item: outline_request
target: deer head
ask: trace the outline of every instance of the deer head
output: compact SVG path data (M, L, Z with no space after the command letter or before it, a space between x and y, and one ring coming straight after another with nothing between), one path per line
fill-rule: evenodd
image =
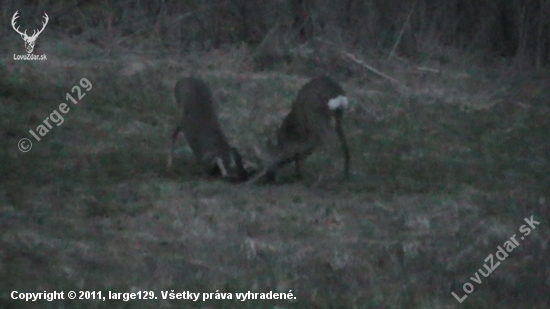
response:
M182 78L176 83L174 91L179 113L171 139L171 148L168 157L167 170L171 169L172 161L175 151L175 143L179 133L183 131L187 142L198 162L213 176L220 176L224 179L233 182L245 181L252 171L246 170L242 158L237 149L229 144L220 124L213 97L209 86L202 80L191 77Z
M25 42L25 47L28 54L32 53L35 45L35 42L38 36L44 29L47 24L49 19L48 14L44 13L45 22L41 23L43 24L42 29L37 32L33 29L33 33L30 37L26 33L27 29L23 32L19 31L19 27L15 27L16 19L20 17L18 15L17 17L18 11L16 11L12 18L11 23L14 30L21 35L22 38Z

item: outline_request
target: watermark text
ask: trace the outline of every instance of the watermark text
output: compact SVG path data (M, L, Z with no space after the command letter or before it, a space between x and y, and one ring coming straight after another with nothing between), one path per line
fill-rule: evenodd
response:
M471 281L480 285L482 282L482 277L478 276L481 274L485 279L500 265L500 261L504 261L514 249L520 245L520 244L516 238L516 233L510 239L504 242L502 246L498 246L495 255L498 260L495 262L493 254L489 254L484 260L485 264L483 265L485 269L481 268L476 272L474 273L474 277L470 277ZM540 224L540 222L534 220L533 215L529 218L524 218L524 220L527 224L520 227L518 231L524 235L519 237L522 240L531 233L532 230L536 229L536 226ZM466 294L460 297L454 292L451 293L454 298L461 304L468 296L471 293L475 290L473 283L467 282L463 284L463 290Z
M42 124L38 125L34 131L32 129L28 131L36 141L40 141L50 130L54 128L53 125L59 126L64 123L64 117L61 115L69 112L70 108L68 103L59 103L58 109L54 109L50 114L50 115L43 120ZM86 94L86 93L92 89L92 84L87 78L82 78L80 81L80 86L73 86L70 92L76 95L74 96L67 92L66 95L66 100L75 105L79 103ZM31 140L27 138L24 138L18 141L18 147L21 152L27 152L31 150L32 144ZM81 91L81 87L85 90L86 92Z

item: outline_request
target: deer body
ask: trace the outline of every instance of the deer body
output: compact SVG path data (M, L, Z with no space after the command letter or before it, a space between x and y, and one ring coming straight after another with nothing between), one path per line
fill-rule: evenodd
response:
M202 166L211 174L219 174L224 178L233 181L242 181L247 179L247 172L243 166L242 159L236 148L230 146L221 128L213 100L211 92L207 84L201 80L194 78L183 78L177 81L175 88L175 97L178 108L178 113L179 117L171 139L171 147L168 159L167 168L171 169L175 146L175 142L180 131L183 131L187 142L198 162Z
M302 161L315 151L317 147L323 144L332 130L331 121L335 122L334 128L340 142L344 158L344 178L349 177L350 156L349 149L342 127L342 118L344 110L348 107L348 101L341 86L329 77L325 76L319 76L311 80L302 87L292 105L290 113L285 117L277 132L277 140L275 144L270 141L265 150L256 149L256 154L260 159L264 168L263 172L257 175L253 180L267 174L272 181L275 176L275 170L294 161L297 176L301 177L300 165Z

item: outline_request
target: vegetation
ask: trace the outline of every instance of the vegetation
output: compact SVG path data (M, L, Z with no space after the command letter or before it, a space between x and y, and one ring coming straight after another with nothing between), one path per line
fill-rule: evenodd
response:
M7 25L0 33L0 91L0 308L481 308L548 308L550 287L550 194L550 117L549 34L549 1L448 1L437 5L422 1L255 1L57 1L22 1L3 4L2 17L7 21L19 9L21 30L40 27L43 12L49 13L49 23L37 39L34 55L47 54L46 61L15 61L11 54L26 54L23 40ZM253 164L252 149L271 137L300 89L314 74L330 74L347 91L351 106L343 121L352 156L350 180L343 182L341 153L337 142L308 158L303 166L304 180L295 180L292 166L282 170L276 185L232 184L204 175L180 135L174 173L164 171L177 112L172 88L179 77L193 74L207 81L216 96L221 123L229 141ZM71 291L117 292L154 291L157 300L77 300L27 302L11 299L11 292ZM519 244L480 285L469 279L485 269L487 255L494 254L515 234ZM233 300L162 300L162 293L163 292L232 293ZM30 134L64 101L71 109L38 141ZM236 293L292 293L296 300L235 300ZM79 84L86 95L75 105L65 95ZM475 290L460 304L451 293L464 296L463 284L470 282ZM530 217L539 223L527 236L519 230ZM32 149L24 154L16 146L23 137L32 141ZM88 92L80 83L83 77L93 84Z

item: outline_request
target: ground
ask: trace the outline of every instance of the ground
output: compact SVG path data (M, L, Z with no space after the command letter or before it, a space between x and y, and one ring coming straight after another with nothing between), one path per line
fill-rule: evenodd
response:
M547 75L513 74L503 66L449 65L437 73L376 63L401 82L398 86L357 66L352 77L338 79L352 101L344 125L352 152L352 172L349 181L342 180L342 158L335 138L304 162L304 179L295 179L291 167L282 170L275 184L231 184L202 174L180 135L175 173L165 172L166 155L176 114L172 88L179 76L194 74L209 82L216 97L222 124L230 142L239 148L247 160L252 161L253 146L262 145L286 113L298 90L311 76L292 73L291 68L261 73L250 69L245 48L189 53L104 55L94 54L92 47L76 47L51 49L47 61L15 61L6 57L0 61L0 146L0 308L547 308L550 304L549 228L550 80ZM13 292L74 291L128 292L153 291L158 300L77 300L28 302L10 299ZM162 300L163 292L230 293L233 300ZM31 134L64 101L70 109L38 142ZM235 300L236 293L292 293L293 300ZM514 234L519 243L504 260L498 260L496 253ZM32 149L24 154L16 146L22 137L32 141ZM77 96L76 85L85 94L76 105L66 98L67 93ZM492 263L501 262L487 278L478 274ZM1 53L7 54L22 47L6 44ZM529 235L519 230L523 225L532 229Z

